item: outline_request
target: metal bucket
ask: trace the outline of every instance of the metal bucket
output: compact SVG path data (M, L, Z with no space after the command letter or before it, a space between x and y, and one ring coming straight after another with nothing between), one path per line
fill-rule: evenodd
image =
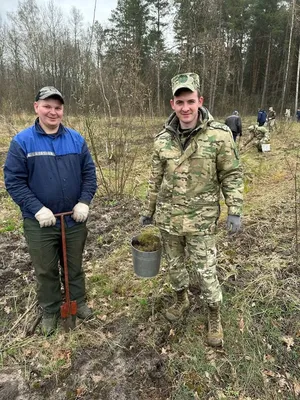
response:
M161 246L158 250L151 252L147 252L141 251L134 247L134 243L138 242L137 235L131 239L131 248L133 259L134 272L138 277L145 278L150 278L156 276L159 272L162 250Z

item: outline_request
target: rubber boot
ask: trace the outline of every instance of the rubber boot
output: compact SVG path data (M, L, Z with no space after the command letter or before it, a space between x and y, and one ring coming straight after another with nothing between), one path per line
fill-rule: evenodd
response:
M82 303L77 306L77 313L76 315L78 318L87 320L92 319L94 315L93 316L93 311L92 309L88 307L86 303Z
M174 321L179 319L183 316L184 312L188 310L190 304L188 296L187 289L183 289L181 290L176 292L177 298L177 300L175 304L168 309L167 308L166 314L166 318L170 321Z
M213 347L218 347L223 345L223 330L221 322L220 309L220 303L215 303L217 304L209 305L208 310L209 308L208 319L208 335L207 340L209 345Z
M42 321L42 332L45 336L49 336L53 334L57 328L58 315L60 315L57 313L53 314L45 312L43 312Z

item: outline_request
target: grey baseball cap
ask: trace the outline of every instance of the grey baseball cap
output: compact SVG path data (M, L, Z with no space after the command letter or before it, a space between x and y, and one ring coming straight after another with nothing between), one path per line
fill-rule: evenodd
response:
M51 86L48 86L41 88L36 96L35 101L42 100L46 99L50 97L57 98L59 98L62 103L63 104L64 104L64 100L62 95L55 87Z

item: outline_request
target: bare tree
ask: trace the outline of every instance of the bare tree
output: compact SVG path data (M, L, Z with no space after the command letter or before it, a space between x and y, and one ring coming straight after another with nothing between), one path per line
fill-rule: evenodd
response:
M283 83L283 90L282 94L281 103L280 114L282 114L284 106L285 99L287 87L289 73L290 63L291 52L292 42L293 30L294 30L295 10L296 0L292 0L291 20L290 33L289 37L288 50L286 65Z

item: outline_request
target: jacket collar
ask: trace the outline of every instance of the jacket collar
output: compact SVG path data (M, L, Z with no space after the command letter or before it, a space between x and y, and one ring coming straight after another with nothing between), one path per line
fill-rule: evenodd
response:
M206 128L214 119L206 107L202 107L198 109L198 119L196 127L192 130L192 134L197 132L201 129ZM165 129L176 135L179 127L179 120L174 111L169 117L165 124Z
M47 134L41 126L39 122L39 118L36 118L34 126L37 133L45 135L50 135L48 134ZM54 135L60 135L64 133L65 129L65 127L61 124L60 123L58 130L55 134L51 134Z

